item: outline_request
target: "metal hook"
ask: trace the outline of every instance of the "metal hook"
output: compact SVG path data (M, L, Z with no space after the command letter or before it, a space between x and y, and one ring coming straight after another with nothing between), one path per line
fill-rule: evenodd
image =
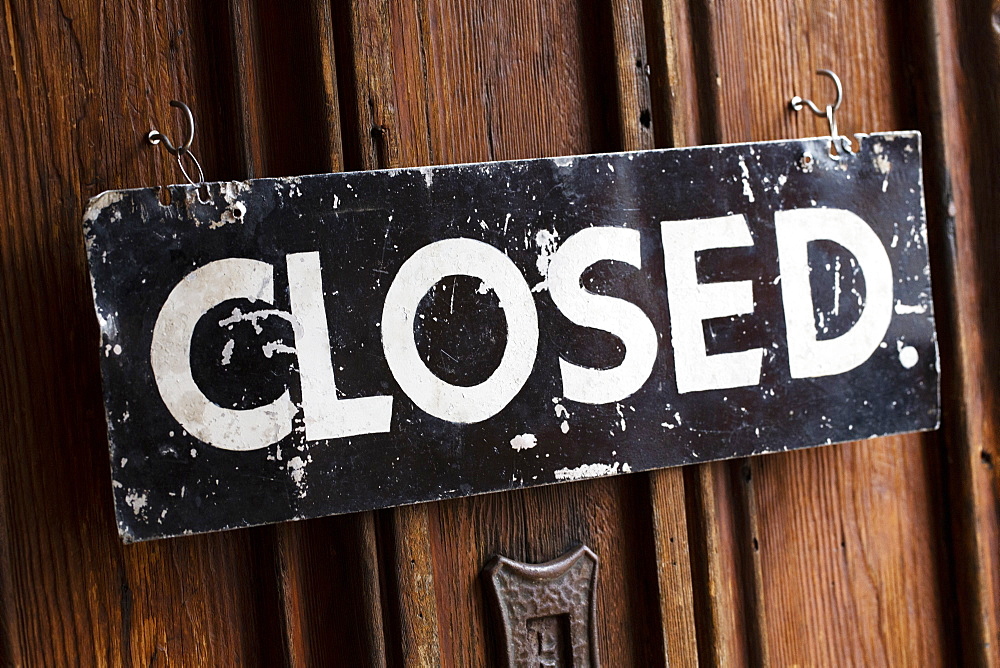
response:
M195 123L192 111L185 103L175 100L170 100L170 106L181 109L185 113L188 123L188 135L186 141L180 147L175 147L168 137L161 132L155 129L151 130L146 137L149 143L154 145L158 144L162 141L166 149L172 154L176 156L189 150L194 138L195 130Z
M199 176L199 183L204 181L204 173L198 160L190 149L195 135L195 121L192 111L185 103L175 100L171 100L169 105L182 110L186 116L188 127L187 137L183 144L175 146L165 134L155 129L151 130L147 135L147 140L151 145L156 145L162 142L167 151L176 156L179 167L187 180L193 185L198 185L191 178L184 166L182 159L186 154L193 161L198 170Z
M836 100L832 105L828 105L824 110L820 108L810 100L795 95L790 101L790 105L793 110L800 111L804 105L808 106L816 116L826 117L832 112L837 111L842 103L843 95L843 89L842 84L838 76L833 71L826 69L819 69L816 73L822 75L826 75L832 79L836 87Z
M842 150L848 153L854 153L849 137L839 135L835 114L843 100L843 87L840 79L835 73L827 69L820 69L815 73L827 76L832 80L836 88L836 98L834 102L822 109L810 100L796 95L790 99L790 108L795 111L800 111L807 106L815 115L826 118L830 128L830 137L839 141Z

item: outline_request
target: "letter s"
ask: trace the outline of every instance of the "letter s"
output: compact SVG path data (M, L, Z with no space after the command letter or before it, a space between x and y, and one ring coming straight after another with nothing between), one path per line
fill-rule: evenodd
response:
M644 312L633 303L621 299L589 292L581 285L581 276L587 268L602 260L620 261L641 269L640 234L637 230L612 227L595 227L582 230L569 237L552 256L548 271L548 287L554 303L565 316L578 325L607 331L621 340L625 347L625 357L621 364L611 369L597 369L578 366L559 358L564 398L584 403L599 404L621 401L639 390L649 377L655 362L658 346L656 330Z

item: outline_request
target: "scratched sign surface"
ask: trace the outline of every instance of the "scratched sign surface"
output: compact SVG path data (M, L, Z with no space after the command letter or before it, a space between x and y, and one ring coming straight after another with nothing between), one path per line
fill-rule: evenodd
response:
M397 505L935 428L938 422L938 357L933 320L918 133L861 136L857 153L834 160L822 139L330 175L171 187L169 205L152 189L108 192L94 198L85 217L85 236L102 339L100 347L117 517L124 540L139 540Z

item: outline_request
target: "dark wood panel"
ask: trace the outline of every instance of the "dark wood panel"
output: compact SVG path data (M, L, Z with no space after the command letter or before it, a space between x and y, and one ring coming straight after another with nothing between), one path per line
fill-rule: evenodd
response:
M257 533L243 532L124 547L114 529L99 373L96 366L98 337L82 250L81 215L87 198L103 189L174 182L177 166L143 140L152 124L175 134L178 118L166 102L179 97L201 110L198 147L208 174L230 173L225 151L234 145L224 120L229 107L223 75L211 67L215 26L226 21L211 8L177 2L133 3L123 11L104 11L95 3L6 2L1 9L6 37L1 41L3 90L0 135L7 149L0 156L4 209L0 217L0 384L3 507L0 542L4 543L2 608L11 662L37 665L187 663L250 666L268 657L274 629L259 612L263 602L253 584L260 565L252 545Z
M493 554L543 562L584 541L601 556L600 639L605 665L688 665L954 663L958 635L965 664L999 665L1000 473L996 471L997 307L989 270L997 249L995 188L998 51L995 2L923 0L914 14L903 0L782 0L771 3L546 0L541 2L448 0L325 2L139 2L115 12L91 2L45 3L10 0L1 4L0 81L0 192L6 204L0 216L0 664L149 665L494 665L495 646L477 572ZM826 99L829 84L812 73L823 65L839 71L848 90L840 125L847 132L898 129L918 121L925 133L936 294L943 326L945 437L898 437L768 457L272 527L123 547L114 533L92 309L79 229L85 199L103 189L175 182L180 176L169 155L142 142L152 124L174 135L181 123L167 100L181 98L193 106L200 123L195 147L210 179L521 157L822 134L822 120L788 113L784 105L793 92Z
M947 509L952 531L942 536L952 549L957 589L958 633L962 660L966 665L1000 666L1000 474L995 463L1000 453L997 396L1000 389L995 341L998 334L996 290L991 288L997 247L996 153L1000 145L995 119L1000 103L994 83L1000 73L1000 42L997 19L1000 8L996 2L925 0L917 11L900 10L917 39L900 39L903 55L911 65L914 88L902 103L914 110L924 132L931 240L938 249L932 266L942 352L944 414L941 444L948 456L941 461L950 481Z
M497 159L509 159L617 149L614 95L614 64L610 9L601 4L560 0L537 2L428 2L421 4L420 25L412 26L424 35L427 126L433 161L439 164Z

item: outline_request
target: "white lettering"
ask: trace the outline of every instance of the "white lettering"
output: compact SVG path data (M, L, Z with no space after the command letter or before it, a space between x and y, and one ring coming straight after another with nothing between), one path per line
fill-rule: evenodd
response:
M723 217L661 222L661 233L663 241L671 332L674 351L676 384L680 393L756 385L760 380L762 349L707 355L702 322L707 319L752 313L754 309L752 281L745 281L698 284L696 253L710 249L752 246L753 242L743 214Z
M166 407L181 426L196 438L221 449L241 451L259 449L277 442L290 434L296 408L287 390L271 404L243 410L223 408L209 400L198 387L192 375L190 363L191 341L195 327L202 316L213 307L225 301L239 298L270 303L273 299L273 271L271 265L257 260L231 258L214 261L193 271L174 287L158 315L153 331L150 359L157 386Z
M476 240L457 238L435 242L420 249L403 264L389 288L384 305L381 327L384 351L391 372L402 389L419 408L440 419L461 423L473 423L488 419L502 410L522 388L533 368L539 334L536 308L530 289L519 270L505 254L492 246ZM440 280L451 275L466 275L478 278L495 291L506 316L507 343L499 366L486 381L470 387L456 386L441 380L428 369L419 356L414 336L414 327L418 307L425 294Z
M579 366L559 358L564 398L584 403L601 404L621 401L636 392L646 382L654 366L658 346L656 330L644 312L636 305L624 300L589 292L581 284L581 276L587 268L602 260L612 260L626 263L641 269L640 234L637 230L609 227L592 227L578 232L565 241L551 258L548 270L548 288L554 303L565 316L578 325L610 332L622 341L625 347L625 356L621 364L612 369L596 369Z
M390 432L393 400L391 396L375 396L347 399L338 398L331 356L328 325L322 283L319 252L294 253L287 257L288 280L292 312L300 326L296 328L296 348L299 364L306 435L308 440L332 439L362 434Z
M791 377L796 378L818 377L843 373L857 367L868 359L883 340L892 316L893 302L893 281L891 264L881 240L867 223L855 214L845 210L818 208L775 212L775 223ZM853 253L865 277L865 301L861 315L852 329L840 336L829 340L817 340L808 257L808 243L817 240L830 240Z

